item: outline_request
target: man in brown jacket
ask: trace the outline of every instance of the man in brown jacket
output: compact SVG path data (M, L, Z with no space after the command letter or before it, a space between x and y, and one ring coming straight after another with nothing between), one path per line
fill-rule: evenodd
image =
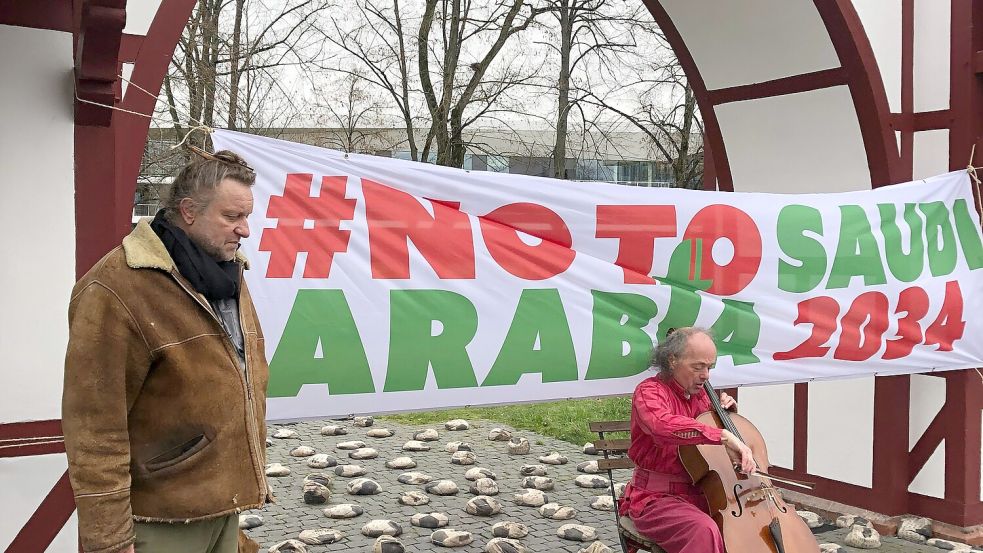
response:
M63 429L84 552L190 553L235 552L240 538L237 513L264 505L268 496L265 474L265 403L268 372L262 332L242 274L247 262L237 251L240 239L249 236L247 217L252 213L255 173L235 153L202 154L181 170L154 221L142 220L118 247L101 259L74 287L69 308L70 339L67 352L63 401Z

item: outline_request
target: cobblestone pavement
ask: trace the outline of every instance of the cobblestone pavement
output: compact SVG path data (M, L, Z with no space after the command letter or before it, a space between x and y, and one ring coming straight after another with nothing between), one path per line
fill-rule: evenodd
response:
M291 469L290 476L269 478L278 503L245 514L260 514L265 524L247 531L265 550L277 543L298 536L302 530L331 529L342 532L345 538L333 544L307 546L311 553L346 551L370 552L376 539L363 536L360 531L365 522L375 519L389 519L398 523L404 532L399 537L408 552L447 551L429 541L433 530L411 526L410 519L414 513L444 512L449 518L448 528L472 532L474 543L455 550L468 553L482 552L490 539L492 524L508 520L520 522L528 526L530 533L522 542L534 552L576 552L590 544L560 539L556 532L561 525L571 523L588 525L596 529L599 540L618 551L619 547L613 512L592 509L589 504L596 495L608 495L607 489L585 489L574 485L578 463L599 458L583 453L580 446L488 421L471 420L469 430L449 431L443 425L411 426L378 420L372 427L355 427L350 420L338 421L320 420L269 426L269 436L283 428L297 431L299 439L273 439L273 445L267 449L269 463L278 462ZM547 465L548 476L555 481L555 490L545 492L549 501L574 508L577 516L570 520L543 519L536 508L516 505L512 494L522 490L519 469L523 464L541 464L537 458L555 451L569 458L567 465ZM334 475L334 468L314 469L307 466L308 458L292 458L288 452L301 444L336 458L339 464L357 464L369 470L365 477L374 479L381 487L381 494L356 496L347 494L347 484L351 479ZM465 471L475 467L484 467L496 473L502 512L490 517L472 516L464 511L465 504L473 495L467 490L471 482L464 478ZM397 503L401 494L415 490L423 491L423 486L398 483L397 476L408 471L424 472L438 479L452 479L461 490L456 496L430 495L431 503L416 508ZM334 477L330 498L325 505L308 505L303 501L302 482L304 477L312 473L328 473ZM488 431L499 426L529 440L532 449L528 455L509 455L506 442L488 440ZM451 440L471 443L478 460L473 466L454 465L445 447ZM912 552L938 553L939 548L906 542L893 537L884 537L880 551L885 553ZM431 427L439 432L439 440L426 443L432 450L423 452L406 452L401 449L416 431ZM368 460L351 460L347 451L335 449L337 443L359 439L378 451L379 457ZM365 509L362 515L349 519L329 519L323 513L323 508L343 503L354 503ZM407 455L417 463L417 467L403 470L385 468L385 461ZM816 535L821 543L841 543L846 529L831 528ZM337 424L347 429L348 435L322 437L320 429L325 424ZM388 438L366 437L367 430L382 427L396 432ZM629 470L615 472L615 482L625 482L630 476Z

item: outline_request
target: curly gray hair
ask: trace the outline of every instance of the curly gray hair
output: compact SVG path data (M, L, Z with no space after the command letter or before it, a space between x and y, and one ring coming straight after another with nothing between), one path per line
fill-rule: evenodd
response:
M669 329L666 336L662 341L658 343L654 349L651 360L651 365L659 370L663 374L669 374L671 369L670 364L672 359L682 357L686 352L689 338L697 334L704 334L713 340L713 335L710 330L700 327L685 327L676 329Z

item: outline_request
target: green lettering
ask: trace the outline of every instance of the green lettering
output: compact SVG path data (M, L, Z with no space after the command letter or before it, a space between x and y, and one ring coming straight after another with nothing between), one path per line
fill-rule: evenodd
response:
M903 251L903 239L900 226L897 221L897 213L896 206L892 204L878 204L881 221L881 230L885 240L885 254L890 271L895 277L904 282L912 282L920 276L924 267L924 241L922 220L916 211L916 204L907 203L904 209L904 218L909 230L908 234L910 246L907 255Z
M390 294L390 341L385 391L424 390L428 370L432 368L437 386L442 389L453 388L476 387L477 383L466 347L475 336L478 323L477 312L473 304L464 296L453 292L440 290L392 290ZM434 336L432 328L435 321L442 325L441 331Z
M754 303L723 298L724 310L710 329L713 333L718 350L718 357L731 356L734 366L758 362L759 358L752 351L758 341L760 330L760 319L754 310Z
M311 290L298 291L282 336L270 364L269 397L294 397L304 384L327 384L330 394L374 393L373 380L362 343L349 306L342 290ZM319 343L321 347L321 356L316 356Z
M983 244L980 236L977 215L975 211L971 217L968 205L965 199L959 199L954 202L953 211L957 233L967 264L972 271L983 267Z
M779 258L778 287L784 291L796 293L807 292L819 285L825 275L827 263L826 251L822 243L815 239L804 235L804 231L810 231L822 236L823 232L823 223L820 211L808 206L794 204L785 206L779 213L777 227L777 236L779 247L785 255L799 263L794 265Z
M574 381L578 379L577 362L572 338L558 290L554 289L527 289L522 292L509 330L498 355L482 386L507 385L516 384L524 373L542 373L542 382Z
M593 326L590 357L585 380L628 377L635 375L645 370L649 364L649 358L652 346L652 339L643 329L658 312L657 304L651 299L640 294L605 292L593 290Z
M886 277L877 242L873 235L869 221L863 209L857 205L844 205L839 207L841 212L841 223L836 254L827 284L827 289L846 288L853 277L862 276L866 286L886 283Z
M955 268L957 257L957 252L953 227L949 215L948 209L942 201L919 204L919 208L925 217L925 232L930 272L934 276L949 275Z
M671 255L666 277L660 280L670 287L670 301L664 318L660 321L656 336L656 341L662 341L669 329L693 326L697 319L701 306L701 298L697 291L705 291L711 286L712 281L698 278L701 273L701 255L702 239L688 239L682 241L676 248Z

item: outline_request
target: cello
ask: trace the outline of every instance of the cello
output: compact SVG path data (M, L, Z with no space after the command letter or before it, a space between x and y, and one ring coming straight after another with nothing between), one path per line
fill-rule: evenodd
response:
M819 545L812 532L795 511L785 503L766 471L769 465L766 445L760 433L752 423L740 415L730 413L723 409L717 395L708 382L704 382L704 387L714 409L698 416L696 420L707 425L728 430L750 448L758 469L750 474L741 473L734 465L725 448L715 445L692 445L679 447L680 460L696 486L702 490L710 507L710 513L720 529L728 553L820 553ZM798 485L804 484L782 479L782 481Z

